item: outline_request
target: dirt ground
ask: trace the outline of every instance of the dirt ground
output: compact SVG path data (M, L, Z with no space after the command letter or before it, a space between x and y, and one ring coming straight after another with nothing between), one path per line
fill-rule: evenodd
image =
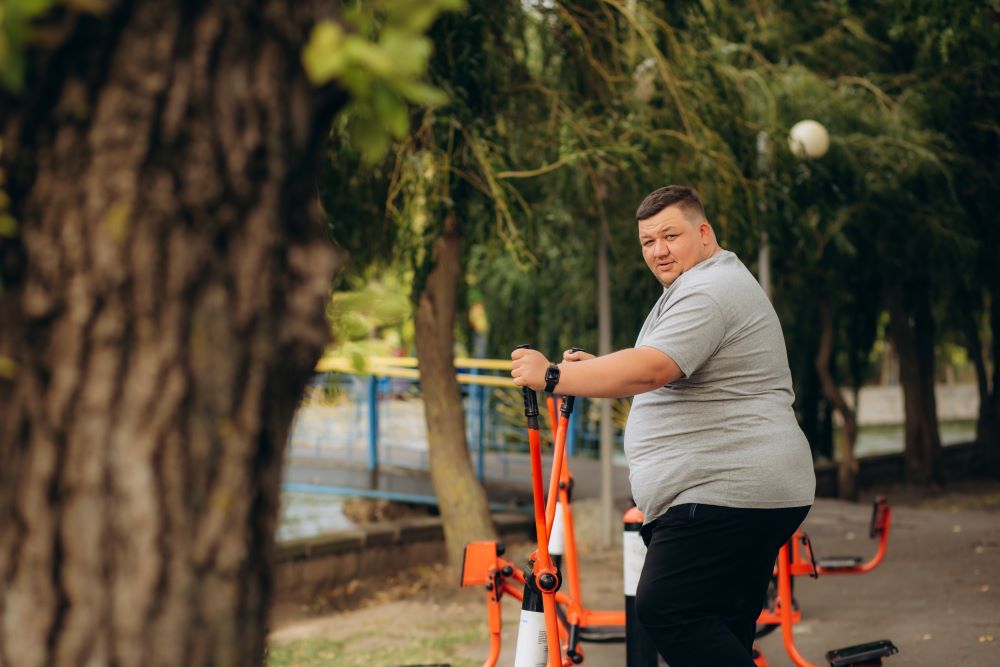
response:
M879 568L865 575L827 575L815 580L800 576L796 581L796 597L804 616L794 629L799 652L816 665L825 665L824 653L830 649L884 638L892 640L901 652L885 664L924 667L1000 665L1000 483L963 486L933 497L900 489L889 490L893 511L888 556ZM316 608L278 607L271 637L272 665L356 665L449 664L455 667L481 665L488 652L485 606L481 590L460 589L443 568L430 566L403 574L389 582L359 583L349 596L327 598ZM819 499L804 524L818 556L847 555L871 556L876 545L867 538L871 504ZM598 510L592 501L576 505L585 606L598 609L620 609L622 604L621 547L595 548L592 526ZM626 663L622 644L585 644L585 666L620 667ZM519 606L516 599L505 600L503 647L499 666L512 666ZM759 643L771 667L792 666L777 631ZM522 562L531 550L531 545L512 545L507 555Z

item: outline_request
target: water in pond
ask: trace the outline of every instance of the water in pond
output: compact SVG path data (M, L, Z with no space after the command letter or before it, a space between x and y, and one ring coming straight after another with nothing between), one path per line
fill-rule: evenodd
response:
M281 515L277 535L278 541L282 541L310 537L329 532L350 528L354 525L342 512L343 497L301 493L282 493Z
M860 428L856 445L856 455L861 457L903 452L904 446L904 428L903 424L891 425L864 426ZM975 421L970 420L939 421L940 434L943 445L947 445L971 442L975 439ZM839 429L835 436L839 437Z

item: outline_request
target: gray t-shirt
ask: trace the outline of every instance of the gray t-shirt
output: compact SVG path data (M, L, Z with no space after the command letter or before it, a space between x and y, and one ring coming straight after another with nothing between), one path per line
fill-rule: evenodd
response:
M782 331L776 313L758 283L734 253L720 249L716 254L683 273L663 293L644 322L635 347L649 346L664 352L676 362L685 375L678 381L634 397L625 433L625 453L628 460L633 496L647 523L661 515L672 505L692 502L744 508L776 508L812 505L815 493L815 477L809 445L796 420L792 408L794 397Z

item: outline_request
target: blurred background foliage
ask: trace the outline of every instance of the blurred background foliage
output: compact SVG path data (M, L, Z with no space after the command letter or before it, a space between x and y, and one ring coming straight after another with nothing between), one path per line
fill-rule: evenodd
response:
M317 190L331 235L346 261L329 308L336 352L353 354L413 353L415 306L435 265L434 246L447 229L461 238L463 271L455 326L458 352L504 358L515 344L529 340L552 357L571 345L597 349L598 294L610 294L613 347L628 347L658 290L636 248L633 211L646 193L667 183L690 183L700 191L722 242L756 272L763 238L770 250L774 302L783 323L798 397L796 409L817 454L831 454L832 409L816 367L821 307L833 312L833 351L827 370L841 387L915 379L895 376L890 364L918 369L921 382L956 378L976 383L982 401L976 439L995 443L1000 437L1000 354L1000 235L996 221L1000 190L1000 0L757 0L746 4L713 0L427 0L371 0L345 3L341 21L318 23L302 53L303 64L317 86L333 80L350 91L352 101L333 124ZM58 39L59 12L101 12L102 0L4 0L0 5L0 78L8 92L20 88L27 44ZM807 117L824 123L831 135L830 151L820 159L799 159L788 148L789 127ZM21 233L0 189L0 241ZM599 281L601 253L609 260L607 282Z
M333 129L320 193L332 235L350 259L337 288L356 290L372 268L413 279L393 284L417 299L446 215L456 215L462 232L465 312L456 319L457 338L471 350L474 331L468 308L484 308L489 323L485 354L504 358L513 346L527 339L551 356L572 345L597 349L598 239L606 233L614 347L629 346L658 290L636 247L633 212L646 193L668 183L689 183L699 190L723 243L755 271L763 231L769 240L776 306L784 326L797 389L799 415L818 453L831 453L831 407L819 388L815 364L821 300L833 310L836 342L829 370L842 387L885 381L892 342L889 312L894 297L912 323L922 302L929 307L934 374L979 382L984 402L996 399L998 256L996 217L1000 196L998 101L1000 94L1000 3L933 0L751 2L600 0L470 0L466 13L445 15L431 26L430 78L449 102L411 111L411 133L370 165L351 147L349 121ZM831 150L819 160L799 159L788 149L788 128L805 117L821 121L831 133ZM339 316L338 339L370 338L382 325L345 329Z

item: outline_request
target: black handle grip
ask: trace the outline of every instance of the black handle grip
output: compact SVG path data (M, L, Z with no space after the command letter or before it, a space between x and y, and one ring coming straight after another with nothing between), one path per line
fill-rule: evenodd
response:
M563 417L569 418L572 413L574 406L575 397L571 396L564 396L562 402L560 411ZM570 353L576 353L574 352L584 351L583 348L576 347L572 347L568 349Z
M529 427L533 419L536 425L539 414L536 391L528 387L523 387L522 389L524 406L524 413L529 422Z
M575 396L563 396L561 404L560 412L562 416L568 419L572 413L574 406Z
M536 391L528 387L522 387L524 407L524 413L529 423L529 428L538 428L538 424L537 420L539 413ZM530 344L520 344L513 349L532 349Z

